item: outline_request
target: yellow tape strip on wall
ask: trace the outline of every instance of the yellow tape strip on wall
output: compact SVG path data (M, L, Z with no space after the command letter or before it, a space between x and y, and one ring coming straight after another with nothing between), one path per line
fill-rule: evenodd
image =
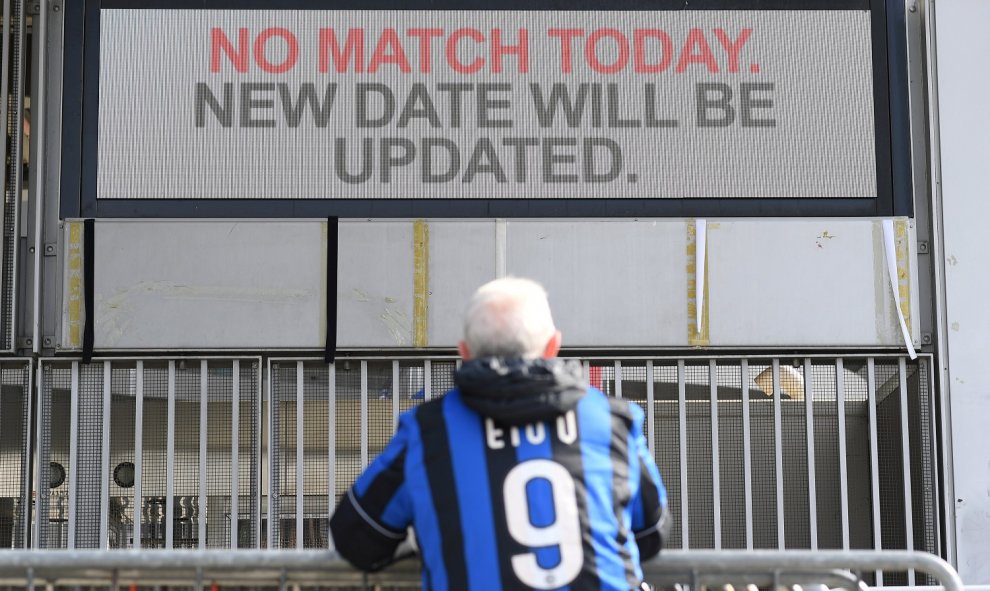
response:
M429 279L429 227L425 220L416 220L413 225L413 346L421 348L429 346L427 337L428 325Z
M688 345L699 347L708 346L710 342L709 329L709 316L708 293L709 289L707 261L707 232L700 237L704 242L699 258L698 220L691 219L686 222L687 237L686 244L687 274L687 285ZM699 295L701 296L700 325L702 330L698 330L699 311L698 307ZM702 286L699 294L699 272L702 279Z
M66 283L67 287L67 307L68 315L67 336L68 342L63 344L63 348L72 349L77 349L82 346L83 286L83 263L82 244L83 224L79 222L68 222L67 267Z
M885 219L881 221L884 238L884 257L895 306L895 310L906 350L913 361L917 356L909 323L910 297L907 251L908 235L906 221L902 219L898 220Z
M902 218L894 221L896 257L898 284L897 288L900 298L901 312L908 328L911 329L911 291L910 287L909 244L908 220Z

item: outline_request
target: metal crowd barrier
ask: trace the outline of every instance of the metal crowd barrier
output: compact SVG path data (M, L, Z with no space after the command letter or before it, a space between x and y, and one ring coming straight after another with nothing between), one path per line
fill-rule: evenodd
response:
M99 550L32 551L0 551L0 586L25 588L33 591L36 587L107 587L115 591L120 588L183 587L200 590L208 586L213 590L229 587L276 588L282 591L304 587L377 589L383 587L419 587L419 563L413 559L399 562L383 572L367 575L353 570L332 551L267 550L217 551L178 550L164 551L132 550L111 551ZM682 589L720 589L728 585L741 589L753 585L765 589L806 589L811 585L857 590L867 587L859 574L874 571L921 571L935 577L945 591L964 591L963 584L954 569L939 557L922 552L904 551L669 551L643 565L648 583L665 587L680 585Z

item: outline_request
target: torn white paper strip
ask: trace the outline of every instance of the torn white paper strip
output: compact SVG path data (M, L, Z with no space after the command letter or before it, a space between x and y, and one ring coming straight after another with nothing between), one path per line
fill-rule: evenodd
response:
M704 311L705 295L706 263L706 249L707 241L706 236L707 224L705 219L697 219L695 223L696 247L696 302L697 306L696 321L696 330L699 336L702 332Z
M505 218L496 218L495 223L495 258L496 278L504 278L507 274L506 256L507 240L507 223Z
M895 307L903 338L911 360L917 359L917 354L914 348L911 335L906 323L905 317L902 310L899 289L899 283L897 267L894 224L893 220L885 219L882 224L884 239L884 250L890 284L892 289Z

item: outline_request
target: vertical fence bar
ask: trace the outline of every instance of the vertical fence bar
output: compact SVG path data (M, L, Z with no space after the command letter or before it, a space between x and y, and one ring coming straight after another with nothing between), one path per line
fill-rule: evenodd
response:
M254 518L254 525L251 529L251 548L261 548L261 500L265 491L264 476L264 465L262 461L262 448L265 444L263 440L263 419L265 399L265 373L266 369L261 363L261 359L251 362L251 367L254 371L254 381L256 388L250 397L254 401L251 419L254 423L254 460L257 477L253 483L254 487L250 491L256 495L251 507L251 513ZM271 379L271 365L268 365L268 379Z
M904 497L905 531L906 550L914 550L913 510L911 484L911 459L909 438L908 401L908 387L906 371L906 361L904 357L899 357L898 366L900 397L900 414L901 430L903 491ZM915 583L915 575L914 570L908 570L908 585L913 587Z
M10 56L11 51L10 42L10 27L11 21L10 12L12 0L4 0L3 4L2 25L2 49L2 60L0 60L0 89L4 89L0 96L0 124L5 133L8 128L8 103L10 95L7 90L8 88ZM6 192L6 167L0 165L0 192ZM0 199L0 217L4 214L5 199ZM3 236L1 227L0 229L0 237Z
M328 413L329 417L328 426L328 443L327 447L328 451L328 517L332 515L335 508L336 498L336 385L336 368L335 363L330 363L328 370ZM332 537L329 541L329 547L333 547Z
M919 374L919 385L926 374L928 378L923 385L927 388L928 396L928 407L932 415L932 420L929 424L930 437L928 451L929 456L932 460L932 474L941 474L941 457L939 452L940 430L939 421L935 420L936 415L937 401L935 395L934 374L935 368L930 366L931 358L918 357L919 373L923 367L927 367L929 371ZM943 540L942 519L944 514L939 510L933 511L934 519L933 528L936 548L942 548ZM937 503L938 492L933 489L932 493ZM948 560L947 553L943 556Z
M274 364L269 360L267 364L268 381L267 379L268 411L267 415L268 423L268 460L267 464L268 476L267 516L266 531L266 546L269 550L274 548L273 529L276 518L274 498L277 494L276 475L274 468L275 458L281 447L280 434L276 438L274 415L276 406L274 380L280 364ZM259 530L261 525L259 521Z
M685 364L683 359L679 359L677 365L678 401L679 443L680 485L681 507L681 536L683 549L689 549L689 529L688 525L689 517L689 502L687 448L687 433Z
M842 358L837 358L835 363L836 371L836 392L838 440L840 505L841 521L842 549L849 549L850 544L849 535L848 479L846 432L844 363Z
M744 503L745 507L746 547L750 551L754 546L752 492L751 454L750 412L749 401L749 371L748 360L742 358L740 362L743 438Z
M204 358L200 363L200 417L199 466L198 534L199 538L198 545L201 549L207 548L207 519L209 518L207 504L207 471L208 433L208 362Z
M79 366L79 361L73 361L71 367L70 414L70 448L69 452L70 460L70 472L68 508L67 549L75 549L76 524L77 480L78 440Z
M167 439L166 462L166 512L164 517L165 525L165 549L173 549L174 527L174 489L175 467L175 428L176 368L174 360L169 360L168 365L167 392Z
M427 359L424 362L424 402L432 401L432 367L431 360Z
M257 480L253 483L255 488L251 492L257 494L257 500L251 504L255 527L251 528L253 537L251 541L252 547L259 549L261 548L262 521L261 516L262 508L263 476L262 471L263 465L262 459L263 425L264 370L260 359L251 363L255 373L254 380L258 387L252 393L252 409L255 429L254 444L254 461L257 468Z
M30 53L30 48L26 43L26 18L25 13L29 5L20 3L16 16L12 15L5 22L16 23L16 36L8 42L8 55L16 72L11 72L8 68L8 80L3 86L3 95L7 96L8 81L11 86L9 99L14 101L13 115L14 121L7 121L8 129L13 129L8 156L12 164L10 168L11 178L6 178L6 168L1 166L4 171L4 184L0 192L4 197L0 199L0 212L7 220L6 199L7 186L12 188L12 228L10 261L18 261L20 245L20 211L22 180L23 140L23 124L25 89L25 70L27 66L26 54ZM6 318L9 324L0 339L9 343L8 348L13 350L15 346L13 325L19 315L19 297L10 297L11 309ZM36 258L34 290L35 290L35 321L41 305L37 305L40 298L40 273L36 267L41 260ZM43 129L44 117L37 117L34 134L39 144L43 145L44 139ZM12 295L18 293L19 273L13 272L11 276L11 285L6 286ZM38 335L34 334L32 341L32 353L38 353L40 347ZM18 59L11 56L13 43L18 47ZM35 97L40 106L45 104L42 96ZM38 106L36 112L41 113L44 107ZM40 22L34 22L32 26L39 27ZM42 16L38 21L44 21L46 17ZM5 114L10 111L9 104ZM40 227L37 231L40 237Z
M9 68L12 62L11 30L11 6L12 0L4 0L3 4L2 27L2 59L0 59L0 85L0 117L2 117L2 130L6 134L9 127L8 115L9 107L8 101L12 99L17 100L19 92L9 93ZM0 220L6 220L7 166L0 163ZM13 173L13 166L20 166L15 163L16 145L17 139L11 138L10 144L5 147L4 152L5 159L10 158ZM11 338L11 349L15 348L13 340L14 332L11 326L3 326L4 334L0 339ZM4 224L0 222L0 240L6 245L6 234ZM4 320L12 321L16 316L12 314ZM13 241L15 249L17 242L16 237ZM20 125L15 125L14 129L20 129ZM20 51L23 55L23 43ZM19 195L15 201L21 200ZM14 228L18 228L15 220ZM23 77L22 72L17 78ZM10 289L14 286L4 286ZM17 261L16 257L10 260Z
M239 449L240 443L239 439L240 419L240 364L239 360L232 360L232 396L231 419L231 457L230 526L231 530L230 539L230 547L236 549L239 545Z
M815 458L814 413L814 395L812 365L810 357L804 359L804 388L806 428L806 441L808 481L809 531L810 542L812 551L818 549L817 504L817 492Z
M646 379L647 417L648 445L650 451L651 457L656 457L655 444L655 416L654 367L652 359L646 362Z
M31 521L32 517L32 488L43 491L47 488L40 480L29 478L29 473L32 477L35 473L31 468L32 464L31 459L32 453L36 453L36 448L31 447L40 435L40 431L35 431L32 435L30 418L35 411L40 417L40 403L37 412L34 408L33 360L26 360L21 373L23 379L25 372L27 379L27 392L25 397L27 406L27 446L22 457L22 464L25 477L22 479L21 502L23 509L21 513L22 543L21 547L26 549L31 547L32 539Z
M720 465L719 446L718 386L716 360L710 359L708 368L709 372L710 404L712 457L713 509L713 536L715 549L721 549L722 544L721 523Z
M295 474L296 478L295 487L295 510L296 532L295 549L302 549L304 545L304 444L304 361L296 361L296 411Z
M583 360L582 365L583 377L586 382L590 383L590 360Z
M877 411L875 365L874 358L870 357L867 361L868 411L869 425L871 478L872 516L874 550L883 550L881 530L879 477L878 444L877 425ZM875 571L876 583L878 587L883 585L883 571Z
M773 358L772 364L773 403L774 423L774 439L775 473L777 520L778 549L785 549L784 506L782 435L781 401L780 382L780 364L779 359Z
M392 407L393 433L397 431L400 411L400 365L398 360L392 360Z
M35 423L37 464L34 469L36 488L39 492L35 500L35 508L34 530L31 547L42 550L42 523L48 524L49 514L48 516L49 504L45 501L49 494L50 466L43 461L50 458L42 457L42 449L50 449L50 428L43 430L43 420L49 418L44 416L45 410L50 410L51 406L45 402L51 395L46 393L46 385L43 378L43 363L39 361L37 368L37 383L38 401L37 414ZM46 538L44 546L50 546L50 540L46 530ZM26 516L29 520L31 511L25 511ZM30 498L31 490L26 490L25 494ZM4 20L4 27L8 21ZM8 2L5 0L5 9ZM29 483L25 483L26 488Z
M135 374L135 427L134 454L135 460L133 502L134 506L133 529L133 539L132 546L140 549L142 536L143 506L142 479L143 467L143 417L144 395L144 362L139 359L136 363Z
M109 468L111 407L111 389L112 369L110 361L103 361L103 389L102 412L103 418L101 438L102 447L101 452L100 518L98 549L108 549L109 505L109 490L110 472Z
M366 359L360 362L360 457L362 470L367 466L368 462L368 367Z
M622 397L622 363L620 360L616 360L614 363L615 378L614 379L615 388L614 389L616 398L621 399Z

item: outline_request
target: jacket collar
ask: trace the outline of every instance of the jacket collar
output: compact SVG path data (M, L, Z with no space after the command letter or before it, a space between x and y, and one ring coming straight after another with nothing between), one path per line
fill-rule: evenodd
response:
M575 408L587 389L580 365L575 361L566 361L558 358L546 359L533 359L490 357L484 357L465 362L455 374L454 378L465 404L480 414L507 425L518 425L552 419Z

